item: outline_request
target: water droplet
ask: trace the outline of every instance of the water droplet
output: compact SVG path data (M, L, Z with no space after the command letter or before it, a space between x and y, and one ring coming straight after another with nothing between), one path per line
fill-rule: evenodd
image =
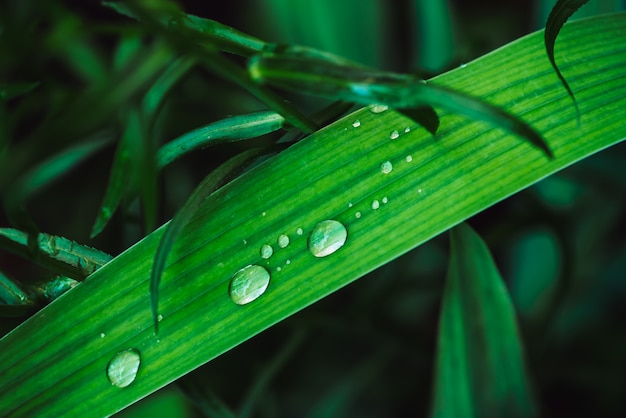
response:
M243 239L243 245L247 245L247 243L248 243L246 239Z
M315 257L325 257L335 252L345 244L347 237L347 231L344 225L335 220L326 220L317 224L313 229L308 239L308 248Z
M292 262L288 259L288 260L285 261L285 264L288 265Z
M349 202L348 205L349 209L350 208L353 206L352 202Z
M380 171L384 174L388 174L389 173L393 170L393 166L391 162L390 161L386 161L382 163L380 167Z
M361 217L361 212L357 212L356 211L355 216L357 219Z
M463 63L458 67L462 69L467 67L467 64L465 63Z
M422 189L420 189L422 188L418 189L418 193L422 193Z
M411 128L407 126L408 127L405 127L404 131L405 133L409 133L411 130Z
M400 135L398 131L399 130L393 130L390 134L390 139L394 140L398 138Z
M264 210L261 215L264 217L266 216L266 212Z
M129 349L117 353L110 361L107 366L106 371L107 376L112 385L122 388L130 385L135 379L140 366L141 360L139 351L135 349Z
M361 123L359 120L355 120L352 124L353 127L356 128L360 127Z
M299 227L299 228L296 229L296 234L301 236L302 234L303 236L303 229Z
M407 155L406 158L406 162L410 163L411 161L412 163L413 157L411 155Z
M380 206L380 204L378 200L374 200L371 205L372 209L377 210Z
M382 199L382 203L384 204L388 203L388 199L387 197L383 197Z
M279 265L277 268L276 266L276 271L280 272L282 269Z
M279 236L277 241L280 248L285 248L289 245L290 241L289 237L286 235L283 234Z
M230 282L229 291L230 296L234 303L240 305L244 305L253 301L262 295L266 290L269 284L270 278L269 272L263 267L256 265L248 265L234 274Z
M375 114L379 114L382 113L388 109L388 107L387 105L377 104L376 105L372 105L370 108L370 112Z
M269 259L273 254L273 248L269 245L267 244L263 244L260 249L260 254L263 259Z
M106 334L102 332L101 334L100 332L100 338L105 338Z
M161 322L163 319L163 315L161 314L160 313L157 317L158 322Z

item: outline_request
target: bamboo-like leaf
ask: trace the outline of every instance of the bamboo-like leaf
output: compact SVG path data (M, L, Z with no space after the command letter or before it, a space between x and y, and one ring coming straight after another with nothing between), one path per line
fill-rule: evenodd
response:
M21 231L9 228L0 228L0 247L33 261L55 273L65 275L78 280L83 279L110 261L113 257L101 251L88 246L82 245L66 238L43 233L38 233L35 254L29 246L29 235Z
M0 270L0 304L11 305L32 305L33 301L32 299L19 283L2 272Z
M410 75L399 74L340 64L327 60L287 53L279 54L273 52L255 56L250 60L249 71L254 80L287 90L330 98L336 100L344 100L362 104L380 103L395 108L414 108L426 106L437 106L452 112L463 114L471 118L484 121L519 135L546 153L549 157L553 157L552 151L538 132L522 120L496 107L445 87L431 84Z
M548 58L555 72L574 103L577 119L580 124L580 113L577 101L570 87L556 63L554 54L554 50L556 39L561 29L570 16L574 14L578 9L590 0L558 0L551 12L546 23L544 35L544 42Z
M163 315L158 338L155 334L149 302L150 267L164 227L152 233L0 339L0 394L0 416L108 415L142 398L296 312L490 206L549 175L626 138L626 81L622 75L626 62L626 14L615 14L566 24L559 38L559 48L568 54L572 88L580 104L582 121L580 130L566 122L572 103L546 60L542 32L530 35L431 81L488 101L526 119L548 139L557 156L551 161L506 132L457 115L441 114L438 140L418 128L404 134L407 118L392 111L373 113L369 107L346 116L260 164L212 194L202 204L169 253L160 289L159 312ZM230 281L236 273L250 264L266 270L271 277L264 294L244 306L235 303L229 296ZM337 234L333 254L317 258L309 249L309 235L319 244L317 230L324 219L342 223L348 234ZM131 384L122 388L111 384L106 374L109 362L124 356L142 360ZM274 247L274 254L266 260L259 253L264 244ZM395 129L404 133L392 141L389 135Z
M260 147L240 153L210 173L197 187L166 227L154 257L150 281L150 298L155 334L158 334L158 312L159 286L168 255L179 235L192 218L204 200L217 189L239 174L250 162L259 157L264 150Z
M467 224L461 224L451 231L451 253L440 318L432 416L437 418L472 417L533 417L537 415L525 370L522 344L516 322L515 312L507 290L487 247L478 235Z

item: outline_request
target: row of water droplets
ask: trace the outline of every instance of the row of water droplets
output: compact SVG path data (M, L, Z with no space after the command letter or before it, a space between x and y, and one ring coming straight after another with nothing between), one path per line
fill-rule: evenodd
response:
M231 277L229 287L229 296L236 305L245 305L255 300L265 293L269 285L271 276L269 271L264 267L257 264L250 264L240 269ZM324 220L315 225L308 236L307 247L313 256L320 258L329 256L344 246L348 237L347 228L340 222L336 220ZM141 358L140 353L137 349L131 348L116 353L107 365L106 372L107 377L112 385L122 388L129 386L135 379L141 364ZM259 250L260 257L266 261L274 255L274 247L268 243L263 243ZM283 233L277 237L275 245L280 249L287 248L291 241L287 233ZM389 161L385 161L380 164L380 172L385 175L391 173L394 165ZM380 201L376 199L371 202L371 210L378 210L382 204L388 203L388 197L383 197ZM387 105L372 105L369 110L376 115L387 110ZM399 130L393 130L388 137L392 140L398 139L401 134ZM296 236L301 236L305 233L299 226L295 231ZM352 123L353 128L358 128L362 125L358 119ZM405 160L408 164L412 161L412 156L407 155ZM361 218L361 211L356 211L355 218ZM411 130L407 126L403 133L407 133ZM290 264L290 260L286 260L285 264ZM348 207L353 207L351 202ZM243 244L248 244L245 239ZM279 266L276 271L281 271ZM267 214L263 211L262 216ZM105 334L101 334L102 339Z

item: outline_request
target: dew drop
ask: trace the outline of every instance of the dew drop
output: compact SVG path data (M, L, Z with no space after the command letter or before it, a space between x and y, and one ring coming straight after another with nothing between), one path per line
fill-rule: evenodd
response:
M264 210L261 215L264 217L266 216L266 212Z
M277 268L276 266L276 271L279 272L283 269L279 266Z
M371 205L372 209L377 210L380 206L380 204L378 200L374 200Z
M163 319L163 315L161 314L159 314L157 318L158 322L161 322Z
M246 239L243 239L242 243L243 241L243 245L247 245L247 243L248 243Z
M303 229L299 227L299 228L296 229L296 234L300 236L303 235Z
M467 67L467 64L466 63L462 63L459 67L459 68L463 69Z
M335 220L326 220L317 224L310 233L308 240L308 248L315 257L325 257L335 252L345 244L347 237L347 231L344 225Z
M372 105L370 108L370 112L375 114L379 114L382 113L388 109L388 107L387 105L377 104L376 105Z
M263 259L269 259L273 254L273 248L269 245L267 244L263 244L260 249L260 254Z
M352 124L353 127L356 128L360 127L361 123L359 120L355 120Z
M388 203L388 199L387 197L383 197L382 199L382 203L384 204Z
M412 162L413 158L411 155L407 155L405 159L407 160L405 161L409 163Z
M389 173L393 170L393 166L391 162L390 161L386 161L382 163L380 167L380 171L384 174L388 174Z
M266 290L269 284L270 278L269 272L263 267L256 265L248 265L234 274L231 280L229 288L229 294L234 303L240 305L244 305L253 301L262 295Z
M361 217L361 212L357 212L356 211L355 216L357 219Z
M100 338L105 338L106 334L102 332L101 334L100 332Z
M411 130L411 128L407 126L408 127L405 127L404 131L405 133L409 133Z
M129 386L135 379L140 366L141 360L139 351L135 349L129 349L116 353L108 364L106 370L107 377L111 383L113 385L121 388Z
M399 130L393 130L390 134L390 139L394 140L398 138L400 135L398 131Z
M285 261L285 264L288 265L292 262L288 259L288 260Z
M285 248L289 245L290 241L289 237L286 235L283 234L279 236L277 241L280 248Z

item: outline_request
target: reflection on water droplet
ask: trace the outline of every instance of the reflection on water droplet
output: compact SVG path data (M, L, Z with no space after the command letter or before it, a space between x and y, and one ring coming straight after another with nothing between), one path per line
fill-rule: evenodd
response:
M122 388L130 385L135 379L140 366L141 360L139 351L135 349L129 349L117 353L109 362L106 369L106 375L112 385Z
M393 130L390 134L390 139L394 140L398 138L400 135L398 131L397 130Z
M326 220L317 224L310 233L308 240L308 248L315 257L325 257L335 252L345 244L347 237L347 231L344 225L335 220Z
M362 123L358 120L355 120L352 124L353 127L356 128L360 126L361 124Z
M407 155L406 158L406 162L412 162L413 159L411 155Z
M388 203L388 199L387 197L383 197L382 199L382 203L384 204Z
M377 209L380 207L380 204L378 200L374 200L371 205L372 209L376 210Z
M297 235L301 235L299 236L303 235L303 229L301 228L297 228L296 231Z
M387 174L391 172L393 170L393 166L391 162L390 161L386 161L381 164L380 169L383 174Z
M388 109L388 107L387 105L377 104L376 105L372 105L370 108L370 112L376 114L382 113Z
M289 244L290 241L288 236L283 234L278 237L278 245L282 248L286 248Z
M253 301L262 295L266 290L269 284L270 278L269 272L263 267L256 265L248 265L234 274L231 280L229 288L229 294L234 303L240 305L244 305Z
M266 244L262 245L260 250L260 254L263 259L269 259L273 254L273 249L270 245Z
M357 212L356 211L355 216L357 219L361 217L361 212Z

